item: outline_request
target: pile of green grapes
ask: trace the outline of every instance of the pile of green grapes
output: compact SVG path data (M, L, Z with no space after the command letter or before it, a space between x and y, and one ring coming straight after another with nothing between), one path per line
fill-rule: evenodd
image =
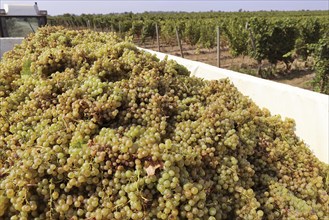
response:
M319 161L308 148L294 133L294 122L290 119L283 120L278 116L271 116L267 110L258 108L251 100L241 94L228 80L208 81L190 76L186 68L169 59L160 61L153 55L138 49L128 40L121 41L115 34L94 32L86 30L69 30L59 27L45 27L25 39L22 44L6 54L0 64L0 219L97 219L165 219L204 219L208 220L223 219L244 219L248 220L267 219L329 219L329 166Z

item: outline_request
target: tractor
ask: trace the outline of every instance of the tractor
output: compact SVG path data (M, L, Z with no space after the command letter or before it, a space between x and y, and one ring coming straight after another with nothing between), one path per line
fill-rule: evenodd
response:
M35 32L38 28L47 24L47 10L39 10L37 3L33 5L24 5L4 4L4 9L0 9L0 59L5 52L12 49L15 45L20 43L28 34Z

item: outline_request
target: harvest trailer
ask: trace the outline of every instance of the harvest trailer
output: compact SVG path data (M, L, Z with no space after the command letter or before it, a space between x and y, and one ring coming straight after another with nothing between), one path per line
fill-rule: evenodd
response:
M22 5L4 4L4 9L0 9L0 58L2 57L3 53L13 48L15 44L21 43L22 39L30 33L36 32L37 28L43 26L47 24L47 10L39 10L37 3L33 5Z

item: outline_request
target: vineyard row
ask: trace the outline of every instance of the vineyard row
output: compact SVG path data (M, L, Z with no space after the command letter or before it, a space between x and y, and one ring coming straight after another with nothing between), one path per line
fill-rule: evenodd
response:
M213 48L217 46L218 28L220 31L220 46L228 46L233 56L238 56L240 55L252 57L258 62L258 74L262 77L262 63L265 59L274 66L279 62L283 62L289 71L292 63L295 59L307 60L310 56L314 61L314 68L317 74L314 80L314 90L324 93L329 93L329 17L327 11L318 11L314 12L285 12L231 13L217 13L213 12L205 13L153 13L135 14L129 13L123 14L101 15L83 15L79 16L68 14L52 17L48 20L51 25L60 25L76 29L83 28L92 28L103 31L113 31L125 36L131 36L143 43L148 39L156 39L160 34L161 44L177 45L178 36L184 43L201 48Z

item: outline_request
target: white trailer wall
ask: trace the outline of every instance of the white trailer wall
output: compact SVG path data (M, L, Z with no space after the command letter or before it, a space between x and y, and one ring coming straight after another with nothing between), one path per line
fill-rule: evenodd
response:
M209 80L213 80L223 78L229 78L236 87L245 95L250 97L259 107L266 108L273 114L280 114L284 120L285 117L293 118L296 123L296 133L310 148L319 159L324 162L329 163L329 96L287 85L228 70L219 68L199 62L189 60L174 56L168 55L168 58L175 60L189 69L193 75ZM162 59L168 54L165 54L149 50L145 50L157 55L158 59Z

